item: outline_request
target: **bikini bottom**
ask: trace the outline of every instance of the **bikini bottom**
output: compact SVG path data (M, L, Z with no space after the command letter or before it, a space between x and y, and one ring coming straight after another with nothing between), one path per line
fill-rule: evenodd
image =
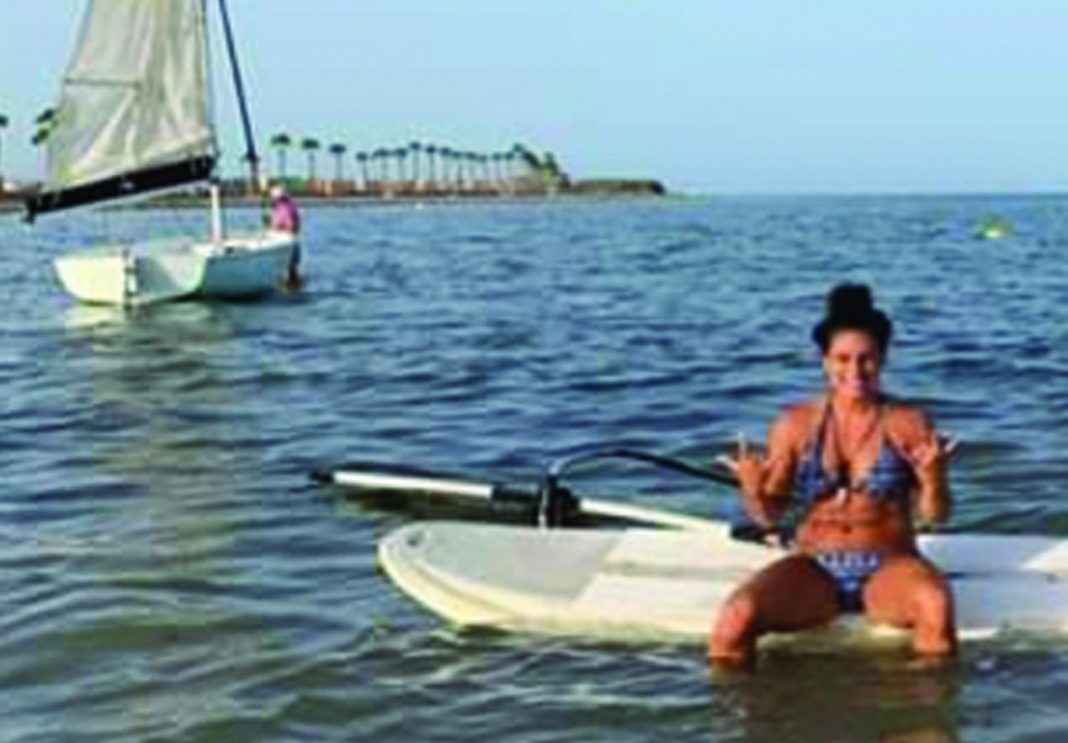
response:
M835 583L837 600L839 609L844 612L859 612L863 610L863 588L869 578L882 566L884 557L881 553L861 550L838 550L816 553L811 556L829 575Z

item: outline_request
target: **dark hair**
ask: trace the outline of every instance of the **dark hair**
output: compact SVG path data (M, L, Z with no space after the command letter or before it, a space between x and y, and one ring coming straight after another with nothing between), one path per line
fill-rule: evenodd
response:
M867 285L845 283L835 286L827 296L825 317L813 327L812 337L826 355L833 335L839 330L858 330L868 333L877 341L882 357L886 356L887 348L892 332L892 323L885 313L874 306L871 291Z

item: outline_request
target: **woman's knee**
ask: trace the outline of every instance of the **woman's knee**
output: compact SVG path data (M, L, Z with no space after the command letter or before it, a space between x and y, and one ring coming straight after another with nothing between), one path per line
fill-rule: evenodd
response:
M749 591L743 589L731 597L721 608L714 627L712 635L713 644L732 645L750 640L755 634L759 617L758 603L755 596Z
M937 656L950 656L955 654L957 645L952 594L947 584L943 581L935 579L927 581L916 587L913 596L913 632L912 643L914 650L924 655Z
M953 624L954 605L952 595L948 585L942 580L935 577L931 577L919 583L914 590L912 603L915 623L930 628L950 628Z

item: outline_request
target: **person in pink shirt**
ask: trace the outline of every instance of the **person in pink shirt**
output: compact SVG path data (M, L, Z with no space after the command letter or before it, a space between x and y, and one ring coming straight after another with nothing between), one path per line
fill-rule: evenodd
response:
M295 202L282 186L276 184L270 190L271 210L269 229L273 231L278 231L298 235L301 227L301 219L299 210ZM292 287L300 286L301 280L298 271L300 260L300 246L298 242L294 247L287 278L287 284Z
M282 186L275 185L270 191L271 207L270 230L299 234L301 221L299 211L294 201Z

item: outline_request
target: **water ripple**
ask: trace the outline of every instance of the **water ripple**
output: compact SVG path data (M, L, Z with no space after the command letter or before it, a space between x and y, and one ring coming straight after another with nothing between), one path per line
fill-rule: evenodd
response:
M952 471L957 529L1068 535L1063 486L1068 480L1068 310L1063 300L1068 281L1068 203L1061 197L721 198L608 202L519 202L368 206L307 210L308 287L302 295L249 304L176 304L130 313L71 305L46 274L48 257L94 238L147 235L174 215L148 211L75 216L27 230L0 221L8 311L1 320L0 377L7 393L0 425L6 492L0 503L0 706L9 740L174 740L585 740L810 740L813 729L829 739L1054 739L1068 728L1063 710L1068 664L1061 650L1024 638L967 649L959 666L944 673L916 672L903 657L771 656L767 671L740 680L711 677L699 647L613 645L449 630L394 589L374 567L378 537L409 517L346 501L308 483L305 472L321 462L376 459L532 482L548 459L612 440L707 462L730 445L739 429L759 438L776 410L819 389L819 358L808 336L829 285L845 279L870 281L896 322L886 385L923 405L964 441ZM734 495L637 466L603 463L574 473L576 489L708 514L729 513ZM1012 238L977 242L971 230L984 215L997 212L1014 222ZM237 210L232 224L252 227L259 214Z

